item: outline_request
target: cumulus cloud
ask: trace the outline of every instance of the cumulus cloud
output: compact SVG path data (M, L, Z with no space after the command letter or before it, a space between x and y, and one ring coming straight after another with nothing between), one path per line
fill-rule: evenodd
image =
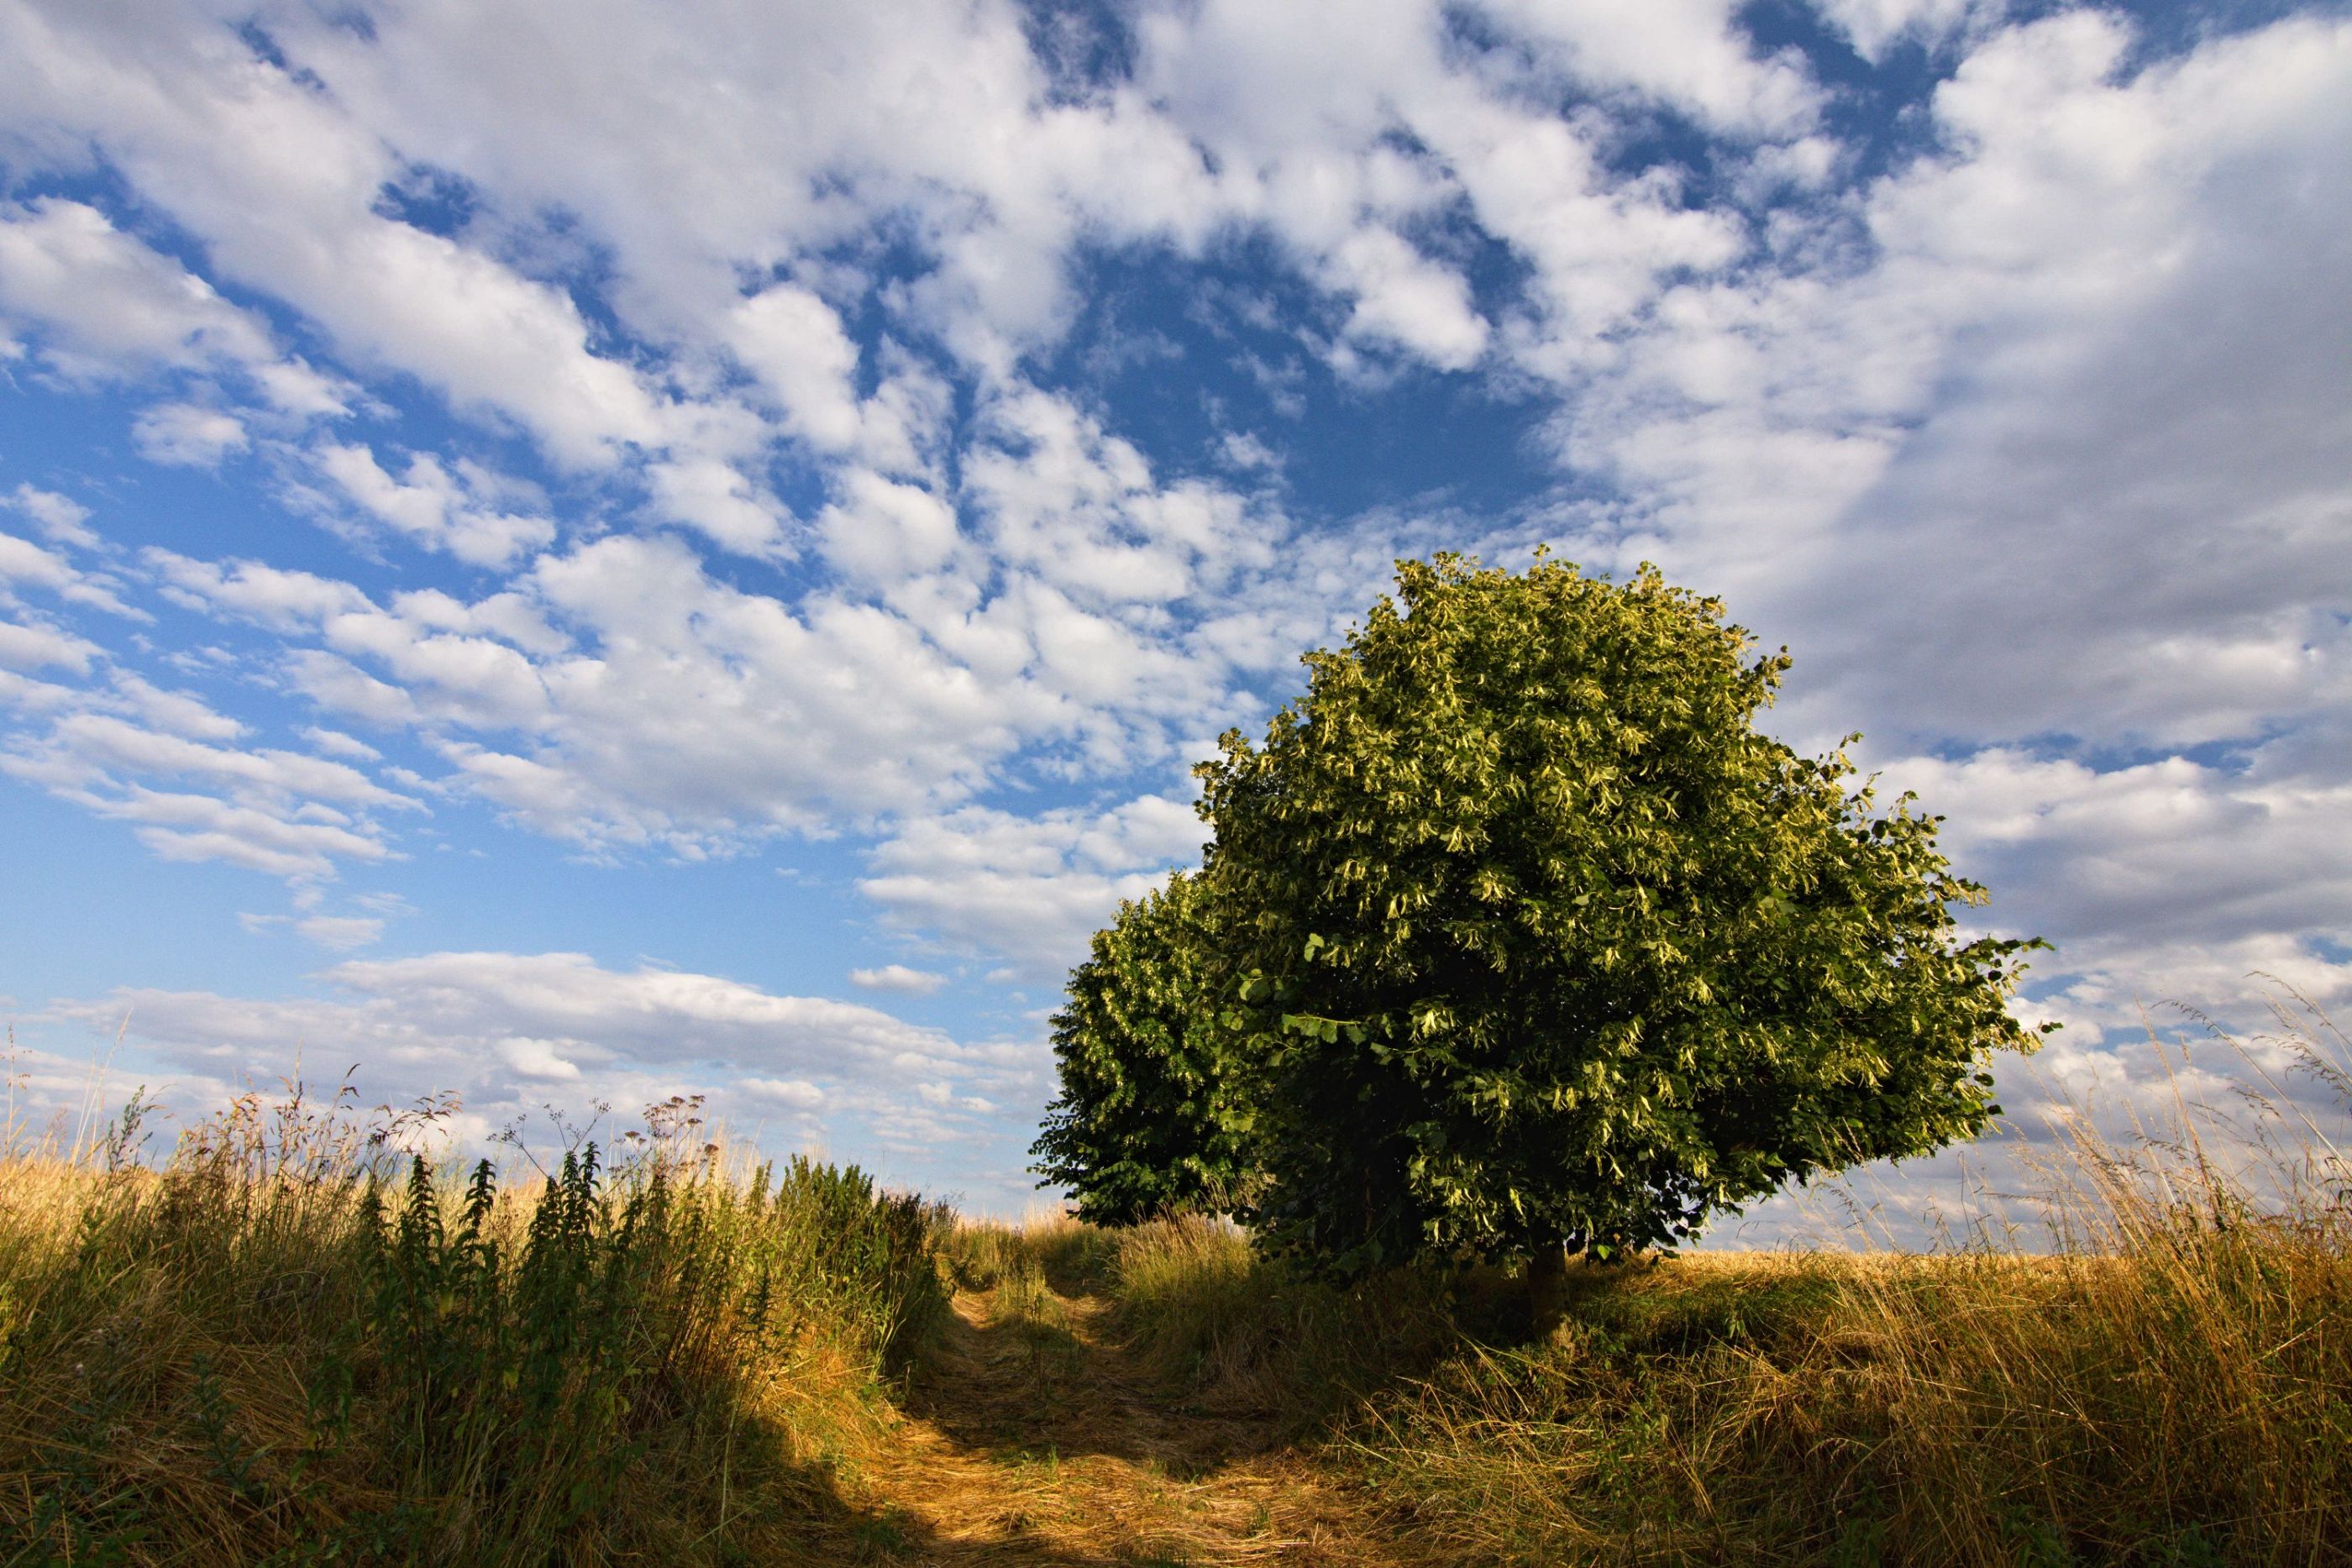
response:
M729 324L730 345L782 411L790 429L813 444L833 452L848 448L857 436L861 417L854 383L860 356L834 310L813 292L787 284L776 284L736 306Z
M369 607L368 598L353 585L305 571L279 570L254 560L231 561L226 566L196 560L163 549L146 550L145 561L154 570L165 596L192 608L218 611L283 631L298 630L339 613L357 612Z
M2119 12L1972 0L1822 0L1804 51L1760 45L1738 4L1371 0L1349 20L1230 0L1073 17L1047 35L1006 3L709 8L677 17L589 0L556 29L529 0L422 0L350 26L312 8L271 5L235 29L205 5L141 13L33 0L0 11L0 122L19 194L0 208L0 356L28 395L130 408L130 450L207 475L109 472L121 430L11 478L0 549L0 692L9 773L137 831L162 855L226 860L316 888L339 869L409 852L403 825L509 822L607 862L690 860L841 836L908 952L984 955L1045 977L1204 834L1171 786L1183 762L1296 690L1297 652L1343 636L1402 554L1468 544L1511 562L1540 535L1600 570L1655 559L1800 661L1774 725L1809 747L1860 726L1889 787L1916 786L2000 899L1986 918L2058 939L2045 1001L2077 1023L2061 1076L2095 1082L2131 998L2168 972L2220 988L2244 964L2335 988L2352 891L2341 853L2347 671L2352 210L2336 171L2352 131L2352 26L2323 10L2152 39ZM644 1049L540 1011L440 1020L514 1081L595 1093ZM861 1104L817 1057L735 1071L746 1103L792 1116ZM1035 1047L995 1083L909 1067L921 1114L1027 1103ZM424 996L424 970L334 970L345 1026ZM383 912L357 904L256 918L317 942L381 942ZM675 1008L654 979L555 966L621 1015ZM891 964L850 983L906 990L940 977Z
M149 461L165 465L205 468L215 467L228 456L247 450L252 443L243 423L229 413L189 403L167 403L150 409L136 420L132 432L135 444Z
M319 973L316 996L260 1000L210 992L127 988L100 998L54 999L31 1021L39 1026L78 1025L111 1034L128 1016L128 1045L171 1076L158 1087L171 1103L190 1109L246 1078L270 1082L290 1072L298 1055L313 1064L362 1061L365 1093L404 1102L435 1091L456 1091L478 1135L553 1098L577 1114L597 1099L629 1110L680 1092L711 1094L706 1115L746 1134L763 1122L791 1143L841 1138L908 1164L929 1145L971 1142L983 1093L1013 1071L999 1053L961 1044L942 1031L909 1025L869 1006L778 993L717 976L662 968L611 969L581 954L480 951L341 962Z
M130 671L117 671L105 685L49 689L49 700L26 705L37 722L0 736L0 771L105 818L130 822L140 841L166 861L222 861L301 883L330 879L341 862L383 861L394 854L381 814L422 811L421 800L385 787L350 764L295 750L236 745L245 727L189 694L162 690ZM91 653L68 644L59 649L33 649L38 662L88 671ZM6 627L0 626L0 660L11 653Z
M131 24L76 7L21 8L0 24L0 78L15 119L87 136L163 209L207 245L216 266L286 299L338 335L353 359L418 374L460 406L496 412L527 423L562 461L587 465L610 460L620 443L658 441L665 419L660 401L628 367L590 350L587 325L571 298L445 236L381 214L377 194L400 173L386 147L290 73L254 58L245 40L196 14L165 13ZM113 348L187 353L192 340L238 329L181 310L100 341ZM95 247L108 244L89 218L64 214L59 238ZM257 350L239 337L235 352Z
M106 214L86 204L57 197L0 207L0 312L37 326L49 335L46 356L61 373L79 378L120 375L156 364L193 369L216 361L257 361L275 358L264 326L179 264L118 229Z
M2352 504L2335 347L2351 328L2330 288L2352 224L2315 175L2342 139L2352 36L2341 25L2296 20L2120 77L2129 30L2107 15L2070 13L1990 37L1934 96L1941 146L1856 194L1857 241L1839 269L1795 267L1677 287L1610 372L1580 383L1559 428L1569 459L1604 467L1635 501L1574 549L1621 568L1643 554L1728 597L1742 619L1801 655L1789 727L1815 738L1857 726L1915 745L2069 737L2108 744L2178 746L2241 738L2339 702L2345 572L2324 544Z
M15 321L32 331L44 366L71 382L107 382L173 371L241 379L263 409L299 420L345 414L353 388L278 348L274 333L258 315L225 298L213 285L83 202L43 196L23 204L0 204L0 326ZM242 422L226 411L202 403L169 402L149 410L133 426L134 442L152 461L207 467L249 444Z
M848 972L849 981L862 988L888 991L909 995L921 996L934 994L948 983L949 977L934 971L917 969L904 965L893 963L883 967L854 968Z
M1347 329L1353 335L1403 345L1444 370L1464 370L1475 363L1487 343L1490 329L1472 306L1467 282L1458 273L1431 262L1394 233L1375 227L1360 230L1338 246L1330 261L1333 274L1356 298Z
M100 537L86 526L91 509L58 492L46 490L27 483L20 483L1 503L28 517L43 534L56 543L89 549L97 547Z
M314 453L319 472L367 517L425 548L443 550L469 564L488 567L506 565L522 552L548 544L555 536L554 524L544 517L505 513L489 497L503 486L474 464L460 462L454 472L430 454L412 454L400 478L386 470L373 452L363 445L324 443Z
M904 824L871 853L871 873L858 888L900 923L936 934L971 950L1010 958L1030 976L1054 977L1084 957L1088 936L1115 918L1120 901L1142 897L1163 880L1170 866L1197 860L1206 831L1189 801L1149 794L1102 812L1066 809L1025 817L979 806Z
M21 622L0 622L0 664L22 672L58 666L79 673L88 671L100 651L95 644L35 619Z
M1243 561L1265 558L1236 499L1193 486L1154 487L1140 463L1055 404L1033 426L1029 467L992 456L976 478L994 536L1035 570L1002 578L992 597L952 572L919 573L961 549L952 517L929 494L877 477L860 481L824 521L828 551L862 580L898 567L886 604L818 591L793 605L730 585L677 540L617 535L541 557L509 589L471 602L435 591L377 604L351 583L241 560L215 565L153 549L146 558L175 600L310 640L289 658L289 679L324 706L370 722L425 729L462 784L535 829L603 851L650 844L697 855L824 823L830 814L915 811L969 796L1022 748L1062 742L1094 767L1170 757L1179 735L1209 732L1235 706L1229 674L1256 653L1244 627L1266 623L1247 595L1223 596L1190 642L1169 643L1166 612L1126 610L1122 599L1162 602L1226 584ZM1253 591L1278 600L1279 579Z
M11 534L0 533L0 607L19 605L23 591L37 590L67 602L89 606L129 619L144 620L150 617L120 598L121 581L108 571L83 570L60 551L49 549ZM68 539L82 532L77 517L68 528L50 530ZM71 514L43 507L53 516L70 517Z
M1998 19L2008 8L2007 0L1816 0L1817 9L1851 39L1858 53L1875 62L1902 42L1914 41L1931 47L1942 43L1966 27L1985 26Z
M2053 963L2064 968L2139 967L2153 979L2200 937L2220 952L2242 942L2352 944L2352 843L2332 828L2352 809L2352 780L2282 765L2260 747L2237 767L2203 764L2180 757L2103 771L2080 762L1993 747L1959 761L1913 758L1886 764L1887 780L1916 790L1929 808L1948 817L1943 835L1951 852L1998 892L2003 924L2028 909L2060 949Z
M1487 0L1483 8L1513 31L1554 53L1563 69L1596 86L1631 89L1675 107L1727 131L1760 134L1801 130L1810 124L1822 96L1800 57L1766 57L1740 33L1732 0L1662 0L1638 6L1618 6L1606 0Z

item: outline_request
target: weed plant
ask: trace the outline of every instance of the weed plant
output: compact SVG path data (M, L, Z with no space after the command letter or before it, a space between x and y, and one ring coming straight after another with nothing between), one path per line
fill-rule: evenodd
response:
M0 1236L0 1563L544 1563L793 1560L828 1527L849 1527L832 1472L871 1415L871 1396L944 1306L930 1241L941 1217L914 1198L877 1193L866 1176L800 1160L730 1172L717 1148L692 1143L693 1103L672 1101L612 1169L593 1143L575 1145L541 1178L505 1186L486 1160L459 1183L397 1145L443 1109L365 1124L341 1098L322 1111L296 1092L273 1106L249 1096L189 1134L156 1171L124 1158L125 1136L81 1161L9 1158Z

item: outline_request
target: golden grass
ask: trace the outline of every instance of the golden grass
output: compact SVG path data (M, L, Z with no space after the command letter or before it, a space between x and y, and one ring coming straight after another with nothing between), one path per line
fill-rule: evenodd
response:
M2077 1129L2045 1166L2044 1200L2056 1250L2037 1255L1984 1240L1938 1256L1821 1252L1691 1257L1646 1267L1580 1270L1569 1329L1542 1347L1472 1348L1402 1398L1361 1406L1337 1449L1379 1484L1391 1514L1426 1560L1492 1563L1675 1563L2301 1564L2352 1562L2352 1173L2315 1124L2277 1100L2252 1106L2262 1161L2228 1171L2187 1104L2173 1125L2119 1147ZM2314 1039L2344 1043L2314 1009L2290 1041L2316 1079L2344 1083Z
M802 1165L754 1176L668 1144L649 1149L606 1182L568 1166L561 1179L468 1196L423 1170L404 1194L397 1163L338 1110L305 1106L298 1094L276 1108L248 1100L194 1134L160 1171L25 1156L0 1163L0 1563L243 1564L262 1563L836 1562L877 1525L875 1510L845 1491L839 1472L884 1434L881 1375L942 1301L920 1206L875 1194L856 1177Z
M2247 1108L2231 1164L2207 1138L2196 1106L2117 1146L2078 1129L2042 1162L2043 1231L1991 1230L1930 1255L1861 1249L1693 1256L1572 1271L1570 1322L1551 1343L1527 1344L1517 1302L1492 1275L1399 1271L1346 1291L1302 1279L1229 1227L1193 1218L1092 1237L1061 1221L1037 1230L1041 1253L1085 1260L1092 1326L1167 1406L1228 1421L1308 1461L1346 1553L1407 1563L2271 1564L2352 1563L2352 1173L2321 1130L2281 1098ZM2342 1045L2315 1012L2289 1040L2314 1079L2346 1084L2312 1036ZM1001 1228L985 1245L1014 1260L1026 1234ZM1994 1239L2047 1233L2046 1252ZM1227 1561L1202 1541L1192 1561Z
M366 1174L400 1174L347 1123L247 1102L160 1169L22 1155L0 1163L0 1563L963 1563L1085 1568L1204 1563L2308 1564L2352 1561L2352 1173L2318 1127L2275 1101L2256 1110L2258 1165L2226 1166L2185 1104L2178 1124L2116 1148L2084 1134L2053 1155L2042 1182L2054 1249L2035 1253L1983 1237L1930 1256L1867 1249L1704 1255L1571 1271L1569 1326L1530 1344L1516 1281L1491 1271L1401 1270L1341 1289L1257 1254L1234 1227L1194 1217L1108 1233L1050 1214L1019 1226L967 1222L810 1166L772 1183L676 1141L646 1150L583 1211L562 1183L518 1183L469 1210L456 1176L370 1200ZM580 1214L586 1273L527 1276L522 1261L554 1212ZM577 1325L552 1338L531 1325L552 1277Z

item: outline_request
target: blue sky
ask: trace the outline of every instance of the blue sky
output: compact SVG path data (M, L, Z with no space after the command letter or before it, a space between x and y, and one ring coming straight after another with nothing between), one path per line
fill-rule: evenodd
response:
M1469 5L625 5L616 0L125 5L0 0L0 986L27 1115L145 1082L184 1113L291 1071L357 1074L371 1102L456 1090L476 1138L532 1109L698 1092L770 1148L815 1147L1000 1212L1026 1202L1025 1149L1052 1084L1045 1019L1088 934L1201 844L1187 768L1226 726L1258 727L1410 554L1455 548L1513 562L1540 541L1601 572L1654 559L1798 660L1774 726L1808 749L1861 729L1864 763L1948 816L1955 856L1995 889L1991 926L2053 938L2027 1009L2069 1027L2005 1092L2024 1125L2073 1101L2120 1117L2170 1092L2137 1037L2143 1003L2246 1014L2272 974L2325 1003L2352 991L2352 727L2346 723L2352 548L2352 29L2341 6L2001 5L2000 0L1493 0ZM1957 1158L1873 1178L1877 1199L1912 1215L1954 1190Z

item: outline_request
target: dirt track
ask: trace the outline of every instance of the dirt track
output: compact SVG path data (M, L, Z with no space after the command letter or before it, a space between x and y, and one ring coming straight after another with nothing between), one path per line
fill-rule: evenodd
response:
M1279 1435L1271 1416L1200 1409L1148 1375L1108 1331L1106 1304L1093 1296L1002 1291L959 1295L942 1343L916 1380L904 1422L862 1477L880 1523L870 1531L871 1562L1143 1567L1149 1564L1376 1564L1395 1561L1370 1542L1359 1504Z

